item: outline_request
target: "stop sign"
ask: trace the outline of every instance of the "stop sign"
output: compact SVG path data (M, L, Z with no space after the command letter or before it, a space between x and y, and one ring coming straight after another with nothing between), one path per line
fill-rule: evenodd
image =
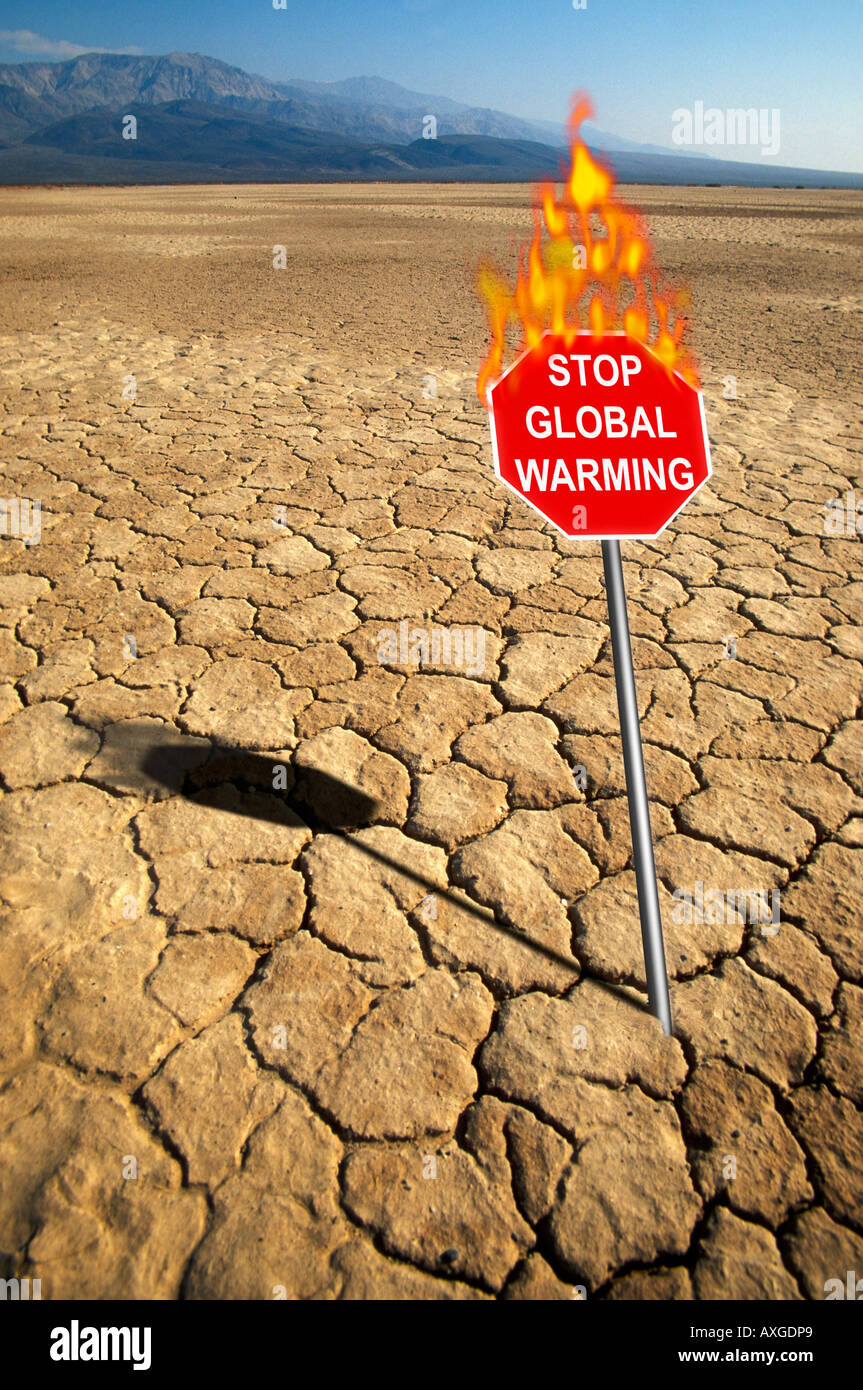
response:
M488 391L495 471L500 479L568 536L611 539L658 536L710 475L710 453L701 394L677 373L668 369L649 347L619 331L596 336L589 330L565 337L548 330L537 346L525 352Z

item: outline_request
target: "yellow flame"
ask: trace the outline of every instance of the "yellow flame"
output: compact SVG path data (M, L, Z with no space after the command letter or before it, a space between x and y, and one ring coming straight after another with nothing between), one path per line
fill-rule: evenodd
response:
M582 122L593 115L591 100L581 93L574 99L570 122L570 166L559 200L554 183L542 183L534 194L534 233L529 245L522 247L514 287L489 260L480 264L476 287L486 307L490 333L489 351L478 373L477 388L480 400L487 405L486 390L502 374L508 325L514 321L522 334L516 353L537 346L546 330L573 336L586 323L595 335L620 329L650 347L666 365L697 387L699 383L694 357L681 343L688 322L682 312L690 304L687 292L662 285L647 231L641 215L616 197L613 173L595 161L579 134Z

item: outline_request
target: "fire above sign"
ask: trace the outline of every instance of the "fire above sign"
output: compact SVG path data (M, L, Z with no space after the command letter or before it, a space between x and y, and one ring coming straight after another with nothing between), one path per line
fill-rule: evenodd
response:
M620 539L657 537L710 475L709 445L696 365L684 341L688 295L663 284L642 217L615 195L613 172L596 162L579 134L581 122L594 112L583 94L573 102L570 165L560 197L553 183L541 184L534 199L532 240L522 248L514 285L487 259L478 268L477 287L487 309L491 341L477 377L478 398L489 407L495 470L499 479L570 538L597 537L601 542L649 1003L667 1035L672 1023L620 547ZM502 368L514 326L521 329L520 355L506 371Z
M546 331L537 345L525 353L488 389L495 471L500 479L568 536L614 539L657 536L710 475L710 454L701 393L640 342L621 332L584 332L562 334Z

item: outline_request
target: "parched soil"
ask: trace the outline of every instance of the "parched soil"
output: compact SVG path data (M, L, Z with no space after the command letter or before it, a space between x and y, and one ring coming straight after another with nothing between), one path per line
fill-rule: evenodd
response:
M668 1040L648 1012L599 543L566 541L494 480L486 416L474 389L486 335L471 277L484 252L509 268L531 224L525 187L391 187L8 190L0 198L0 446L4 497L41 503L39 543L0 537L0 896L0 1275L40 1278L46 1299L822 1299L826 1281L863 1268L863 740L863 549L859 363L863 202L860 194L706 189L627 189L648 214L661 265L690 287L715 476L657 541L622 545L675 1027Z

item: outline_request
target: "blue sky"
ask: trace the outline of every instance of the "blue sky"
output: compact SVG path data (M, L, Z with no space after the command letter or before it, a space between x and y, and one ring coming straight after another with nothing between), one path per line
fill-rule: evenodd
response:
M563 120L571 92L582 86L593 94L599 127L630 138L670 146L674 110L696 106L780 110L780 152L767 162L860 172L863 164L863 0L673 0L587 0L587 9L575 10L571 0L290 0L284 10L274 10L270 0L171 0L4 0L0 22L0 61L57 60L94 48L151 53L198 51L276 80L299 77L324 81L359 75L381 76L415 89L528 117ZM713 146L705 154L759 161L759 148Z

